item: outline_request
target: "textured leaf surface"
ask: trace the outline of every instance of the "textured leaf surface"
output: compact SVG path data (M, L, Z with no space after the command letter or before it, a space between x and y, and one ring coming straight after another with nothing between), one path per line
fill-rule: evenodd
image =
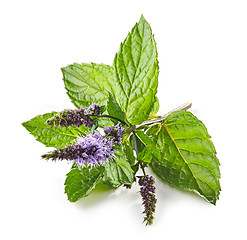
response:
M135 133L137 137L143 145L144 146L146 146L140 151L144 153L143 154L143 156L150 153L156 157L158 159L160 159L161 158L160 151L157 147L154 141L142 131L136 130ZM140 155L141 157L142 155L142 154Z
M68 95L76 107L84 107L93 103L101 105L106 105L110 92L124 113L128 121L132 124L138 124L147 119L150 112L155 113L158 108L158 101L155 96L157 91L158 81L158 65L156 44L149 25L142 15L140 20L134 27L122 44L121 43L119 52L115 55L113 67L102 64L79 64L75 63L66 67L62 68L63 78Z
M128 183L132 183L133 181L134 176L133 175L133 171L131 167L129 162L127 162L127 161L124 154L116 153L115 152L116 156L115 158L108 161L105 165L105 176L106 180L110 180L113 185L118 186Z
M147 147L146 145L142 151L138 153L137 159L139 162L139 160L143 162L150 163L153 157L152 156L152 145L147 145Z
M145 145L155 145L154 141L142 131L140 130L135 130L135 133L138 139Z
M108 110L109 115L116 117L125 122L126 122L126 116L125 114L120 107L111 93L109 93L109 99L107 107L107 112ZM114 122L117 123L117 121Z
M155 174L165 182L166 182L181 189L195 191L212 203L215 204L220 192L220 185L219 181L220 175L219 166L219 162L215 154L216 154L215 148L211 140L206 128L203 123L196 118L192 113L185 111L178 111L171 114L167 117L163 126L159 128L155 127L157 131L152 134L153 138L161 152L161 160L153 159L150 165Z
M150 115L155 115L159 110L159 106L160 108L158 97L156 96L154 104L152 109L150 113Z
M38 141L44 144L45 146L50 147L62 147L69 144L70 143L74 140L78 138L78 130L80 130L80 133L87 133L88 129L83 126L82 125L79 129L75 126L71 126L67 128L63 127L54 128L49 125L45 124L46 120L54 116L58 112L51 112L53 113L48 113L43 115L39 115L35 117L29 121L25 122L22 124L36 139Z
M121 102L119 102L120 106L126 114L128 119L131 124L139 124L148 118L148 116L153 107L155 100L156 102L155 95L157 91L158 79L158 65L156 44L150 27L146 20L142 16L139 22L134 27L120 46L120 50L116 55L114 61L114 67L116 72L117 82L117 86L121 88L123 93L121 96Z
M116 91L113 91L115 78L113 68L110 66L102 64L93 64L95 63L87 64L79 64L75 63L61 69L63 74L63 78L68 95L76 107L84 107L88 106L93 103L100 105L107 105L108 97L108 92L114 93Z
M100 166L102 167L94 168L90 169L92 168L83 167L82 169L76 168L72 169L67 175L67 177L65 183L65 193L67 194L68 198L69 201L74 202L78 200L83 197L87 196L96 186L97 185L103 181L103 177L104 167Z
M135 162L136 158L135 158L133 150L130 144L129 140L127 140L122 144L123 150L124 152L127 160L130 164L131 166L135 164Z

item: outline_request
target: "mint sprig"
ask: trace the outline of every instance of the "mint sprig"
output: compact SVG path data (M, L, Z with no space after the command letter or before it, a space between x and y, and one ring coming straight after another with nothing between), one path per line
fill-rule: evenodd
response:
M160 117L155 115L159 108L159 101L156 95L157 91L159 70L156 44L150 26L142 15L140 19L135 25L121 44L119 49L114 58L112 66L92 63L72 64L62 68L63 78L67 93L75 107L81 109L49 113L38 116L22 124L39 142L46 146L56 148L53 152L43 155L45 159L68 161L72 162L72 168L68 174L65 183L65 191L69 201L74 202L88 195L98 185L106 185L111 189L123 186L130 188L134 184L139 184L144 206L144 220L148 226L153 223L156 202L154 180L153 176L147 176L145 169L149 166L155 175L164 182L179 189L195 192L214 205L219 197L220 189L220 178L219 161L216 155L216 151L205 126L196 116L186 110L191 107L191 104L186 104ZM100 138L100 145L96 142ZM95 115L94 110L98 109Z

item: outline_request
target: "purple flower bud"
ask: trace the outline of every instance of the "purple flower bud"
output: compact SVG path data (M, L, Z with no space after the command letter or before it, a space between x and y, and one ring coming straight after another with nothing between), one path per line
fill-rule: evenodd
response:
M121 135L122 137L123 130L117 125L113 127L111 127L105 126L104 131L106 135L106 137L107 137L111 138L113 142L115 145L119 145L119 144L122 140Z
M93 104L91 105L90 105L88 109L92 111L94 111L96 106Z
M88 115L89 113L89 109L85 109L84 111L84 115Z

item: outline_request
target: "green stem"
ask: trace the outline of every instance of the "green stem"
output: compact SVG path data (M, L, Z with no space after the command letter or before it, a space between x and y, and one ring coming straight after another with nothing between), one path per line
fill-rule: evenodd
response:
M164 121L168 115L175 111L187 110L188 109L192 106L192 104L188 102L189 103L186 103L174 109L166 114L162 116L151 120L145 121L139 125L135 125L136 129L141 129L147 126L154 125L158 124Z
M100 117L113 119L117 121L118 121L127 126L128 126L128 124L122 120L116 117L108 115L99 115L101 116L97 116L97 118L102 118Z
M138 150L137 143L137 139L136 135L134 131L131 132L133 132L134 140L136 154L138 157ZM143 172L144 176L146 176L145 169L142 162L139 160L138 162Z

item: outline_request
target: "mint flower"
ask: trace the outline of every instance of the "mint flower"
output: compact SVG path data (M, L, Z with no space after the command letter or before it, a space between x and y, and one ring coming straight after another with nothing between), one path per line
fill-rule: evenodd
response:
M153 185L155 182L153 177L152 176L144 175L146 176L139 177L139 185L141 186L140 191L140 193L142 197L144 208L144 212L142 212L146 215L144 218L144 223L146 220L146 225L151 225L153 222L154 217L153 214L155 211L155 205L157 201L155 197L155 188Z
M78 127L82 125L86 126L87 127L91 127L94 123L94 119L91 117L95 117L99 115L100 111L100 107L96 105L92 104L94 105L91 105L87 108L81 108L73 110L65 110L51 118L46 121L47 124L52 126L59 127L57 126L66 127L74 125Z
M113 142L105 138L99 133L88 134L85 138L79 138L77 142L62 148L58 148L53 151L43 155L41 157L45 159L58 160L66 160L75 162L81 165L87 163L92 165L104 163L108 158L114 157L114 152L112 148L113 146Z
M122 136L121 138L123 131L117 124L116 126L112 127L105 126L104 133L105 131L106 136L110 136L111 137L114 144L119 145L119 144L122 140Z

